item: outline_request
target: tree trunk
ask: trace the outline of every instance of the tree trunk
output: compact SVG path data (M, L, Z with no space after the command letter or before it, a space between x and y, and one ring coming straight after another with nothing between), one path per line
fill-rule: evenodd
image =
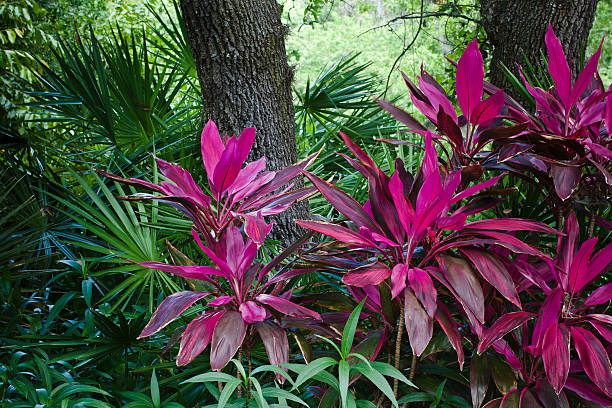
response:
M203 120L214 119L221 133L238 134L246 127L255 126L256 137L250 159L266 156L267 169L278 169L296 162L298 158L295 135L294 109L292 101L291 88L293 73L287 62L284 39L287 29L281 24L281 10L276 0L181 0L180 4L190 45L195 61L203 99ZM276 219L273 237L286 243L292 241L299 233L298 226L293 222L293 218L310 218L308 203L304 202L295 205Z
M532 64L537 65L541 60L541 55L547 55L545 44L545 35L550 21L563 46L574 78L576 77L584 57L588 36L594 20L598 0L481 0L481 14L482 22L488 37L494 48L491 65L490 79L492 83L516 97L516 92L512 93L513 88L501 69L500 63L502 63L518 76L517 64L525 66L524 54Z

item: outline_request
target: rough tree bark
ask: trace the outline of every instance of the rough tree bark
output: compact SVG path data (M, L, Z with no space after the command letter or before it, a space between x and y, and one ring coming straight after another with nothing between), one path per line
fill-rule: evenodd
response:
M284 38L287 32L281 21L281 10L276 0L181 0L180 4L189 41L194 57L203 100L203 120L213 119L222 133L237 134L244 128L252 126L256 127L256 138L250 159L266 156L268 169L279 169L295 162L298 158L295 135L294 111L291 92L293 71L287 62ZM287 243L298 236L299 230L293 218L309 218L309 206L304 202L295 205L277 219L273 237Z
M545 35L549 21L564 47L567 56L571 55L570 66L574 79L584 57L588 36L594 20L598 0L481 0L481 17L483 26L494 49L492 58L490 78L492 83L512 93L512 87L500 68L501 62L517 74L516 64L525 65L523 54L532 62L540 61L542 53L546 56Z

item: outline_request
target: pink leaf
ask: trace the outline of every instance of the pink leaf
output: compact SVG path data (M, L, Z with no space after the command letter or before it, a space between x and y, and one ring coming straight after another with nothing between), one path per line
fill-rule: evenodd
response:
M568 279L568 290L573 293L576 293L580 291L586 282L584 282L589 265L589 260L592 254L598 239L596 238L591 238L583 243L574 256L569 270ZM594 273L598 274L599 270Z
M396 297L406 288L406 280L408 272L410 268L408 265L402 264L398 264L393 267L391 274L392 298L393 299Z
M217 192L223 193L232 186L240 171L242 163L240 160L240 154L237 141L235 137L232 137L229 141L218 162L213 175L213 184Z
M246 325L242 318L240 313L233 311L229 311L221 316L214 329L212 337L210 359L210 365L213 370L221 370L234 355L242 343L246 333Z
M546 373L550 383L558 395L564 387L569 372L570 364L570 341L568 329L562 324L554 324L549 327L544 335L542 349L542 357Z
M209 120L202 131L201 138L201 148L202 156L205 168L209 181L212 181L215 168L225 148L225 147L220 137L218 129L215 123L211 120Z
M605 349L597 337L588 331L580 327L575 326L571 328L571 334L582 365L585 371L589 377L608 397L612 397L612 369L610 365L610 361Z
M251 150L255 137L255 127L250 127L243 130L240 136L237 141L237 158L241 166L247 158Z
M388 186L395 205L396 207L399 220L407 234L411 232L411 223L414 216L414 211L406 200L404 193L404 186L399 177L399 172L396 170L389 182Z
M212 338L214 329L220 319L227 311L220 311L218 312L206 313L192 320L183 334L177 359L177 365L180 366L188 364L204 350Z
M256 161L248 163L244 168L240 170L239 174L233 184L230 190L230 194L234 194L248 187L253 187L253 182L260 172L261 172L265 169L266 163L265 157L262 157ZM235 197L237 202L244 198L242 194ZM269 179L273 178L273 174L270 174Z
M287 336L284 330L275 323L268 321L264 321L254 325L265 347L270 363L275 365L288 363L288 355L289 349ZM285 379L282 375L277 374L276 377L281 383L284 383ZM280 366L285 370L285 367Z
M606 123L606 129L608 133L608 135L612 135L612 94L610 94L610 95L606 97L606 104L604 116L604 119ZM612 84L611 84L608 90L609 92L612 91Z
M558 234L558 231L541 222L517 218L499 218L495 219L487 219L473 222L465 225L465 228L472 229L496 230L505 231L521 231L523 230L540 232L552 234Z
M478 354L482 354L485 350L495 342L500 339L514 329L535 316L533 313L525 312L512 312L504 315L500 318L488 329L483 333L478 346Z
M410 289L406 289L404 292L404 312L406 328L408 334L410 343L414 354L420 356L428 345L433 333L433 320L427 313Z
M423 92L427 97L431 103L433 110L436 114L434 117L434 123L438 112L442 110L452 119L454 123L458 122L457 114L452 104L446 95L440 91L437 87L422 79L424 78L419 78L419 86Z
M496 256L489 252L477 249L468 248L461 250L474 264L482 276L505 297L518 307L521 308L521 304L512 279L506 267Z
M483 91L484 82L484 69L482 56L475 38L468 46L458 61L456 79L457 99L462 112L471 123L475 123L472 119L472 113L481 100Z
M345 284L355 286L362 287L370 285L377 285L391 275L391 270L385 265L381 263L376 263L371 265L367 265L348 271L344 276L342 280Z
M320 315L316 312L306 308L298 305L288 300L278 297L271 295L265 294L261 294L256 297L257 301L261 303L269 306L280 312L290 316L299 317L309 317L317 320L321 320Z
M157 332L174 320L184 311L190 306L198 300L210 294L205 292L186 291L175 293L169 296L161 303L153 314L150 320L138 337L140 339L151 335Z
M585 274L579 277L579 287L582 288L598 276L603 273L609 271L612 264L612 244L608 244L608 245L596 253L591 260L588 265L587 270Z
M403 110L397 107L391 103L386 101L382 99L374 99L381 107L389 113L397 120L407 126L409 130L426 131L426 128L422 125L413 117L409 114Z
M414 293L423 306L430 318L434 317L437 306L436 302L437 300L437 293L432 280L428 273L421 269L417 268L413 268L408 271L408 280L412 289L413 289Z
M504 105L504 95L503 91L499 91L495 93L495 94L488 98L479 102L475 107L472 113L470 120L473 125L480 125L485 124L498 116L500 111Z
M558 323L559 316L561 309L561 298L563 293L560 288L555 288L546 298L540 310L538 318L536 322L532 336L532 347L535 347L538 352L538 354L541 349L544 335L549 327L554 324Z
M254 241L259 248L264 243L265 239L270 232L272 228L273 222L267 225L260 211L255 214L257 215L247 214L244 215L246 225L245 226L245 231L248 237Z
M578 248L579 230L578 222L574 212L570 211L565 221L563 231L564 235L559 235L557 242L557 263L559 267L559 271L561 284L564 289L568 290L567 284L568 274L574 255Z
M578 394L581 397L587 400L595 403L605 407L609 407L612 406L612 399L608 398L602 393L600 389L593 385L589 383L578 380L570 377L567 380L564 387Z
M570 71L561 43L554 33L552 26L549 23L549 27L545 36L545 40L549 56L548 68L556 87L557 91L567 111L571 108L570 101L571 78Z
M242 318L245 322L250 323L260 322L266 319L266 310L252 301L247 301L247 302L240 304L239 308Z
M175 274L184 278L210 281L209 276L215 276L228 277L225 272L212 267L196 265L188 266L177 266L159 262L143 262L137 264L145 268L159 270L170 273Z
M551 174L557 194L563 201L570 197L577 187L580 181L581 175L581 171L579 167L562 166L553 164L551 166Z
M466 189L455 195L452 200L452 203L456 203L465 198L471 197L477 193L484 189L492 186L497 183L497 181L504 175L500 175L492 178L486 181L473 186Z
M232 296L218 296L217 298L207 303L209 304L206 305L216 307L225 305L229 303L233 300L236 299Z

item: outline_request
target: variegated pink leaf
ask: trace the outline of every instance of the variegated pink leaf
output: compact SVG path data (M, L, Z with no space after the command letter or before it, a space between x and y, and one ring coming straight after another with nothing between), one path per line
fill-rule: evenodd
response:
M372 285L377 285L391 275L391 270L385 265L381 263L374 263L376 264L366 265L349 271L344 275L342 280L345 284L355 286L362 287Z
M211 340L215 328L219 320L227 311L217 311L219 312L206 313L194 319L187 327L182 337L176 364L180 366L188 364L203 351Z
M257 302L267 305L280 312L290 316L299 317L309 317L317 320L321 320L320 315L316 312L294 303L286 299L267 294L261 294L256 297Z
M569 372L570 364L570 341L569 332L565 325L554 323L549 327L544 335L542 347L542 357L546 373L550 383L558 395L564 387Z
M457 65L456 84L457 99L462 112L471 123L475 123L472 118L472 114L477 105L481 102L483 92L484 80L484 69L482 56L475 38L468 46L460 58Z
M169 296L161 303L153 314L150 320L138 337L140 339L151 335L157 332L174 320L184 311L190 306L198 300L210 294L206 292L184 291L175 293Z
M229 311L222 315L214 328L211 344L210 363L211 369L218 371L224 367L235 354L243 342L246 332L246 325L242 318L240 313L233 311Z
M255 324L254 326L263 342L270 363L276 365L288 363L288 355L289 351L287 335L285 331L275 323L268 321L264 321ZM284 383L285 379L282 375L277 374L276 377L281 383ZM286 369L281 365L281 368Z
M254 323L263 321L266 317L266 311L263 307L258 305L252 301L248 301L240 304L239 309L243 320L248 323Z
M527 312L512 312L504 315L498 319L496 321L492 326L483 333L478 346L478 353L481 354L490 346L495 342L528 320L534 317L535 314Z
M597 337L587 330L580 327L575 326L571 328L571 333L573 341L583 367L589 377L608 397L612 398L612 370L609 358L605 349Z
M569 66L567 62L566 57L561 44L559 40L554 33L552 26L549 23L549 27L545 36L545 41L549 55L548 68L554 82L560 98L564 105L565 109L569 109L571 105L570 106L571 76Z
M404 291L404 312L406 329L408 333L410 344L415 355L420 356L423 352L429 343L433 334L433 320L427 313L410 288Z

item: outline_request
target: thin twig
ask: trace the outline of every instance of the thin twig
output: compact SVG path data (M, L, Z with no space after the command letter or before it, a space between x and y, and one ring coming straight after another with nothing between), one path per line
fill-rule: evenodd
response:
M396 339L395 350L395 354L394 359L395 357L394 365L397 370L399 370L400 363L401 343L404 327L404 304L400 300L400 318L398 327L398 331ZM394 377L393 386L393 392L395 397L397 398L399 383L398 379Z

